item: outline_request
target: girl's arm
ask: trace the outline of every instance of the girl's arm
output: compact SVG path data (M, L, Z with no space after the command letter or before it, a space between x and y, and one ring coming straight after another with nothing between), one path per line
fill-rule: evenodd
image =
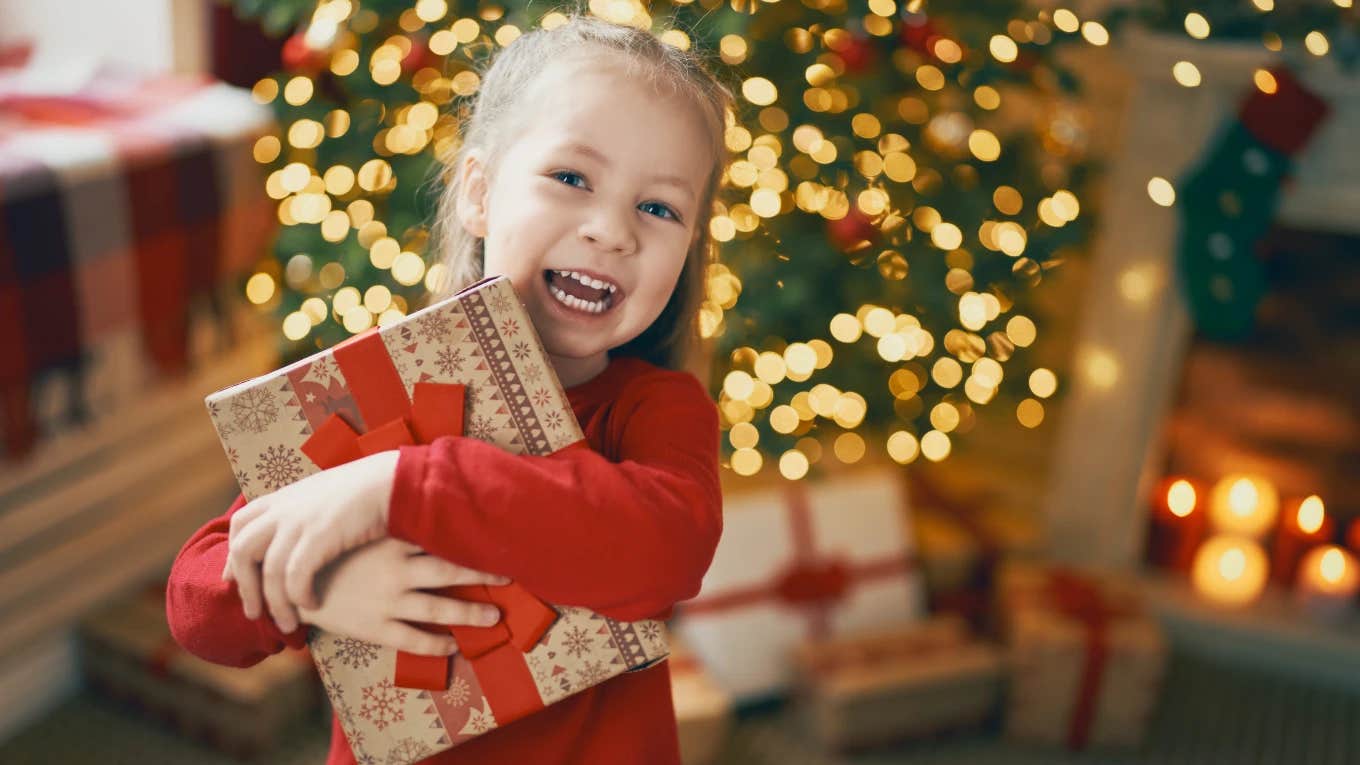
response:
M427 445L402 447L389 504L388 532L440 556L476 569L504 574L551 603L583 606L615 619L632 620L662 616L676 603L696 595L721 533L721 493L718 474L718 425L716 408L696 378L669 372L633 384L615 402L610 427L619 432L617 462L582 447L544 457L518 456L471 438L445 437Z
M172 566L167 585L166 614L171 633L177 642L192 654L214 663L239 667L251 666L287 647L299 648L306 643L306 628L302 627L286 634L279 630L266 612L256 619L245 618L235 581L223 581L221 576L228 549L228 535L231 516L246 504L245 497L238 496L226 513L200 528L181 549Z

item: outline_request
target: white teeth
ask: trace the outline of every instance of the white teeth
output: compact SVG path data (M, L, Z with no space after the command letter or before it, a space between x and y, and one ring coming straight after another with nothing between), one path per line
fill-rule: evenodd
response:
M606 309L606 301L587 301L573 296L554 286L550 286L549 290L559 301L575 309L591 313L599 313Z
M611 294L617 291L617 287L611 283L602 280L598 280L585 274L573 271L554 270L554 273L565 278L571 278L579 282L584 285L597 289L602 289Z

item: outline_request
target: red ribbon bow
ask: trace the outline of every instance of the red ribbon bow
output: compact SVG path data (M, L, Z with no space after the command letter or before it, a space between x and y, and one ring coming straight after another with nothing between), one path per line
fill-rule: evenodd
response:
M321 468L327 469L367 455L409 444L428 443L441 436L463 435L465 385L417 382L408 403L405 387L375 327L337 345L332 352L367 427L362 435L337 412L325 420L300 448ZM501 610L501 620L491 627L420 625L436 631L447 630L456 638L460 653L469 660L496 716L513 720L543 706L541 696L523 658L558 617L555 610L515 583L501 586L466 585L441 588L434 593L458 599L493 604ZM398 652L393 682L399 687L438 690L447 688L452 658Z

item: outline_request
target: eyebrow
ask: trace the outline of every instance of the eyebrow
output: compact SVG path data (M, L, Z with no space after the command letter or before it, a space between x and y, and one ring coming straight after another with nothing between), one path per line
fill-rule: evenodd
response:
M593 147L583 143L575 142L564 145L562 149L580 154L590 158L606 166L610 166L611 162L606 156ZM655 174L650 178L659 183L670 185L688 193L692 199L696 196L690 183L681 176L664 174Z

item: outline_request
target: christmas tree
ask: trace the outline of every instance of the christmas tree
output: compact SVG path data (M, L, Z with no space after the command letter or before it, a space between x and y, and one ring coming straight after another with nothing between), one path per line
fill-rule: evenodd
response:
M1026 292L1084 235L1078 199L1087 174L1083 128L1070 104L1075 79L1052 63L1054 46L1065 40L1105 45L1106 27L1065 10L1039 12L1018 1L998 0L926 8L923 2L812 0L651 3L595 1L588 10L597 16L651 30L669 44L711 52L718 73L740 96L726 136L732 162L709 226L722 247L721 262L712 265L699 327L713 349L713 381L734 471L750 475L776 458L783 476L801 478L828 446L841 461L854 462L874 447L902 463L948 456L951 434L969 429L976 406L1007 399L1024 425L1037 426L1057 381L1051 370L1029 370L1023 349L1036 340L1036 324L1025 308ZM437 160L457 149L459 113L475 95L486 58L534 25L553 26L566 17L535 5L421 0L237 0L237 9L285 35L285 71L256 84L256 98L273 106L281 134L260 139L255 157L273 168L267 186L283 224L274 256L246 286L249 299L279 312L288 355L302 355L414 309L441 267L427 268L428 227L437 193Z

